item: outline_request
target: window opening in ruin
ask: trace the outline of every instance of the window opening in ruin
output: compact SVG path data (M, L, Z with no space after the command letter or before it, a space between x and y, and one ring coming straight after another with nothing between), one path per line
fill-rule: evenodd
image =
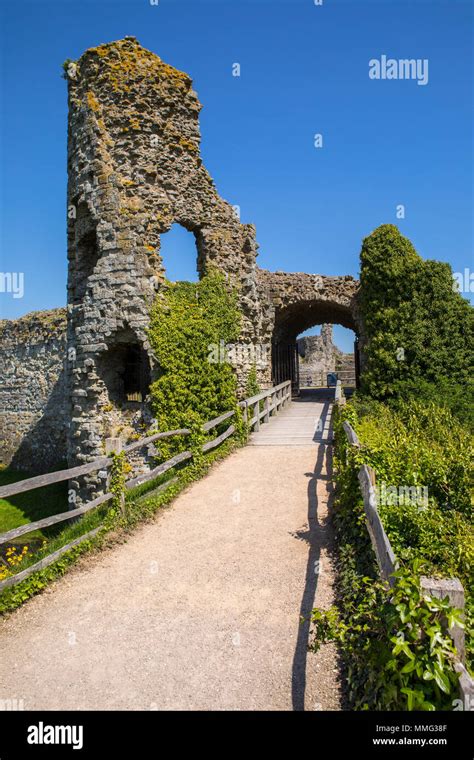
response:
M80 203L77 208L77 215L74 221L75 253L75 262L72 285L74 289L74 303L80 302L86 294L89 278L95 269L99 256L96 228L95 224L85 203Z
M176 223L172 225L169 231L160 235L160 252L165 270L166 278L172 282L181 281L198 282L200 278L198 270L198 252L194 233L188 230L180 224Z

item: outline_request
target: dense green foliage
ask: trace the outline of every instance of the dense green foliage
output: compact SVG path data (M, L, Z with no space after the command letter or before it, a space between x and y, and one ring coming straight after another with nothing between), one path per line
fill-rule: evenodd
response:
M429 498L429 511L439 507L452 516L453 510L466 515L471 514L473 439L469 431L446 409L431 402L419 401L411 398L389 405L376 401L354 398L343 413L352 415L352 424L363 442L364 462L371 465L376 471L378 480L392 486L401 485L427 487Z
M398 503L379 503L379 510L385 529L398 558L403 561L422 558L430 574L460 578L466 593L466 647L471 667L474 667L474 644L472 626L474 618L473 576L474 566L474 534L472 500L473 488L473 463L474 447L472 435L448 411L433 404L412 400L398 403L396 410L376 401L371 404L355 401L348 407L353 409L352 421L363 445L362 454L364 462L374 467L378 482L383 482L388 486L416 486L427 489L428 504Z
M458 696L458 678L454 668L455 649L445 627L458 616L445 600L427 600L420 595L420 575L460 578L466 593L465 617L467 665L472 667L474 653L472 631L474 605L471 590L474 553L472 513L472 469L474 416L472 371L474 362L474 310L455 288L451 268L445 263L422 260L412 245L393 225L382 225L363 241L361 256L360 312L363 324L365 360L361 391L348 405L335 409L335 527L338 539L338 607L313 613L313 649L328 640L339 640L346 668L350 702L357 709L453 709L453 702ZM380 516L400 566L393 590L381 583L369 537L357 474L361 464L371 465L376 474L376 496ZM348 446L341 421L348 420L360 438L361 448Z
M472 523L468 520L467 494L457 497L456 478L467 479L469 438L446 412L409 401L397 414L381 403L363 404L352 403L335 411L335 527L338 540L338 606L326 613L316 609L313 614L314 636L312 646L315 650L325 641L333 639L341 642L351 705L357 709L452 709L453 700L457 698L457 676L453 667L455 651L444 625L443 617L452 621L456 614L445 601L423 599L420 594L419 575L458 576L468 589L472 566ZM380 581L366 526L357 473L362 462L376 467L378 484L385 479L387 485L428 485L428 507L412 504L378 505L385 528L401 566L395 589L389 590ZM346 418L358 433L362 445L360 450L348 446L341 423ZM457 446L462 448L456 469L453 448ZM445 443L441 434L441 425L450 423L444 431ZM472 653L472 641L468 639L468 651ZM443 445L448 464L443 464Z
M424 261L417 253L410 241L393 225L382 225L363 241L361 253L360 306L367 344L366 348L367 360L362 379L362 391L374 398L406 397L415 393L419 397L435 399L450 407L465 421L468 416L473 422L472 399L472 378L474 363L474 310L455 288L451 269L448 264L436 261Z
M262 391L258 382L256 366L253 365L248 375L246 383L245 392L245 397L250 398L255 395L257 395Z
M210 271L197 283L182 282L168 283L167 287L158 297L152 310L149 338L159 366L159 375L151 387L151 401L158 429L163 431L184 428L192 428L196 434L203 423L237 407L237 394L236 377L231 364L227 361L222 361L222 348L238 339L240 328L240 314L237 307L237 294L228 290L224 277L215 271ZM160 450L166 455L177 450L177 446L189 445L189 440L174 439L169 444L160 444Z

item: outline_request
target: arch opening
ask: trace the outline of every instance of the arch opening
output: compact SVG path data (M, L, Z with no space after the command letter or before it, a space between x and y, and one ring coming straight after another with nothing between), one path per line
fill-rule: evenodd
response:
M299 393L300 389L326 387L336 379L340 379L347 388L358 386L359 370L358 339L356 324L350 308L333 302L312 300L306 301L300 300L276 310L274 328L272 339L272 383L277 384L286 380L291 380L293 393ZM342 346L337 346L337 339L342 342ZM322 326L320 332L316 329L318 325ZM336 338L333 330L336 325Z
M198 233L191 230L179 223L174 223L168 231L160 234L160 255L167 279L173 282L181 281L198 282L202 274L201 258L199 247Z
M151 368L147 352L131 331L123 331L122 333L118 333L98 360L98 372L106 388L109 401L118 406L144 402L149 393L151 381Z
M347 389L356 387L356 364L355 353L357 349L355 345L356 336L353 331L336 324L326 324L321 325L320 330L310 329L296 338L297 352L299 389L327 388L333 386L337 380L341 380L343 387Z
M93 274L99 258L99 252L96 228L96 225L85 202L81 202L77 206L76 218L74 224L75 257L74 266L74 271L71 283L73 289L72 302L76 304L80 303L86 295L88 285L89 277Z

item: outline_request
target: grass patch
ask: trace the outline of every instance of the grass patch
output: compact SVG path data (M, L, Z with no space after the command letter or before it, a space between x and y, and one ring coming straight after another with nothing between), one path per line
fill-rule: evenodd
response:
M0 499L0 534L20 526L67 510L67 480L30 491L11 496L5 499ZM30 473L20 472L6 468L0 471L0 487L32 477ZM47 535L39 530L28 534L30 541L39 542ZM24 540L21 536L16 542L24 545Z

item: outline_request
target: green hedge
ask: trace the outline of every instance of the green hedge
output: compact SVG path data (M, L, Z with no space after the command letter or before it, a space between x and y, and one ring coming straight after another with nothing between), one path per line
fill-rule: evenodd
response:
M360 299L360 310L366 341L366 363L362 377L362 391L371 397L384 399L414 395L418 398L434 399L453 410L465 423L468 419L474 427L473 385L472 381L474 362L474 308L455 290L451 267L446 263L422 259L408 239L403 237L395 225L382 225L364 239L361 252Z
M445 602L420 598L419 575L458 576L468 591L472 565L472 528L465 487L467 481L469 437L444 410L422 409L414 401L402 406L398 413L384 404L356 402L334 410L335 446L334 463L336 485L334 507L334 522L337 538L337 605L327 612L314 610L312 647L315 651L327 640L339 641L345 666L350 702L354 709L397 710L453 709L453 702L458 696L458 677L453 667L455 650L443 624L443 617L460 622L458 614ZM399 504L379 507L385 528L401 565L395 590L389 590L381 583L367 530L357 474L362 462L375 466L379 484L428 486L428 505ZM348 446L342 424L346 418L358 433L362 446L360 450ZM468 595L466 617L468 625L473 600ZM468 654L472 657L472 637L467 637ZM460 493L455 488L459 477L461 481ZM460 446L459 459L455 457L456 448Z

